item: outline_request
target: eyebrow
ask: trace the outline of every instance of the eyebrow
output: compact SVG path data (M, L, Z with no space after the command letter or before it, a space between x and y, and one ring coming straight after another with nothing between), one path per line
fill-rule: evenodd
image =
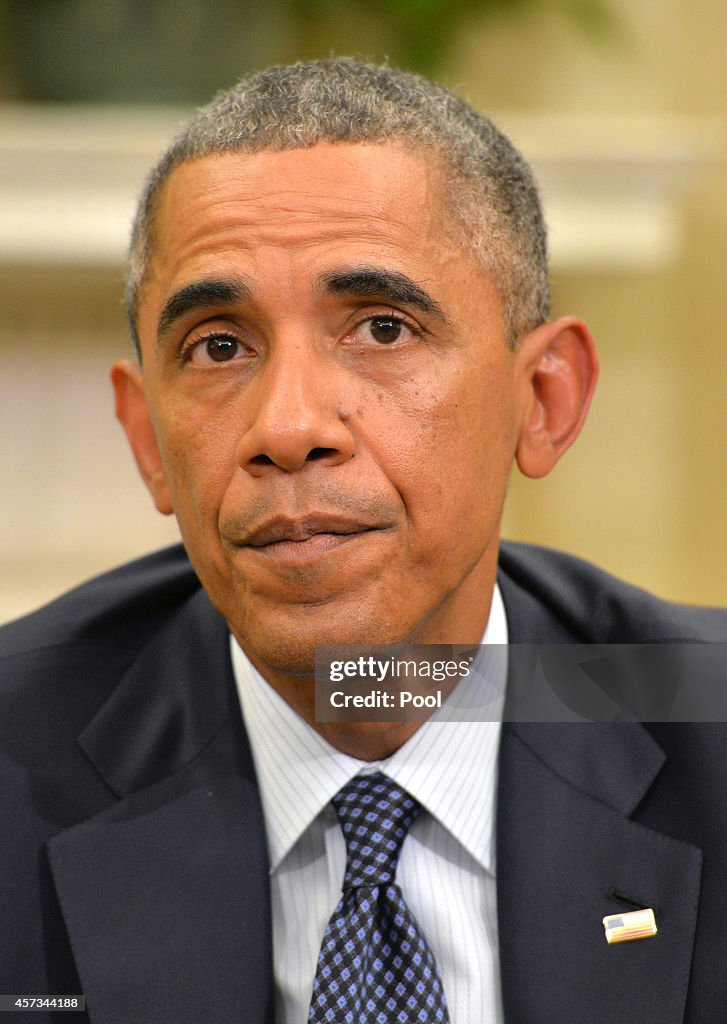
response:
M376 267L364 266L324 274L319 280L319 287L330 294L357 297L375 297L407 305L438 318L448 324L448 319L438 302L423 288L403 273ZM170 296L163 305L157 324L157 343L161 342L164 336L177 321L192 312L223 305L230 305L252 298L252 288L241 277L203 279L186 285Z
M346 295L354 297L376 297L396 303L404 304L436 317L445 323L449 322L441 306L425 289L403 273L376 267L362 266L351 270L335 271L322 275L318 282L323 291L336 295Z
M242 300L249 299L252 293L249 285L239 277L219 279L205 279L194 282L182 288L169 297L162 308L157 325L157 339L161 340L166 332L181 318L191 312L222 305L231 305Z

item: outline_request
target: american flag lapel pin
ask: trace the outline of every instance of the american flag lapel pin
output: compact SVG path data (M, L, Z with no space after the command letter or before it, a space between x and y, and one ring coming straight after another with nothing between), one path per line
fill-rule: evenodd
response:
M654 937L658 931L653 910L647 907L646 909L626 913L607 916L603 918L606 941L610 944Z

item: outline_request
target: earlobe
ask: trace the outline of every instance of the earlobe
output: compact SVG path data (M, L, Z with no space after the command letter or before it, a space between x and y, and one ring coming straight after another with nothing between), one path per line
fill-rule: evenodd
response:
M114 390L116 415L125 432L139 470L159 512L166 515L173 514L173 509L154 429L148 410L141 369L137 363L131 360L123 360L114 364L111 371L111 378Z
M598 361L591 333L583 322L573 317L563 317L538 327L521 340L517 354L522 400L522 417L516 456L519 468L527 476L534 478L545 476L578 437L588 411L598 375Z

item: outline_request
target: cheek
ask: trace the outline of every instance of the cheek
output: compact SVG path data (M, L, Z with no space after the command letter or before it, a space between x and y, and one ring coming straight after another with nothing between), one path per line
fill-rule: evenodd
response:
M398 401L396 415L389 423L387 446L394 479L398 483L413 526L451 526L452 518L499 514L516 448L516 436L511 379L499 368L473 366L451 374L438 373L410 385L404 401Z
M236 439L232 430L224 425L224 420L188 407L167 416L161 415L157 430L159 445L176 516L184 535L186 529L216 527L220 504L236 467L235 460Z

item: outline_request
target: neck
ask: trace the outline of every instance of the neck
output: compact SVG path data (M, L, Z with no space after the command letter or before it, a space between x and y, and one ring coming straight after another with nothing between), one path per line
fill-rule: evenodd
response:
M294 674L279 667L265 663L229 622L231 629L241 647L259 673L278 694L303 718L305 722L335 748L345 754L366 761L377 761L391 756L407 741L433 712L435 708L418 711L415 720L391 721L320 721L316 714L316 679L304 668L300 674ZM468 573L417 626L402 637L390 637L390 644L454 645L475 646L481 643L489 619L497 571L498 543L491 543ZM458 678L448 678L440 684L443 700L456 683ZM314 662L314 652L312 648L305 654L310 673Z

